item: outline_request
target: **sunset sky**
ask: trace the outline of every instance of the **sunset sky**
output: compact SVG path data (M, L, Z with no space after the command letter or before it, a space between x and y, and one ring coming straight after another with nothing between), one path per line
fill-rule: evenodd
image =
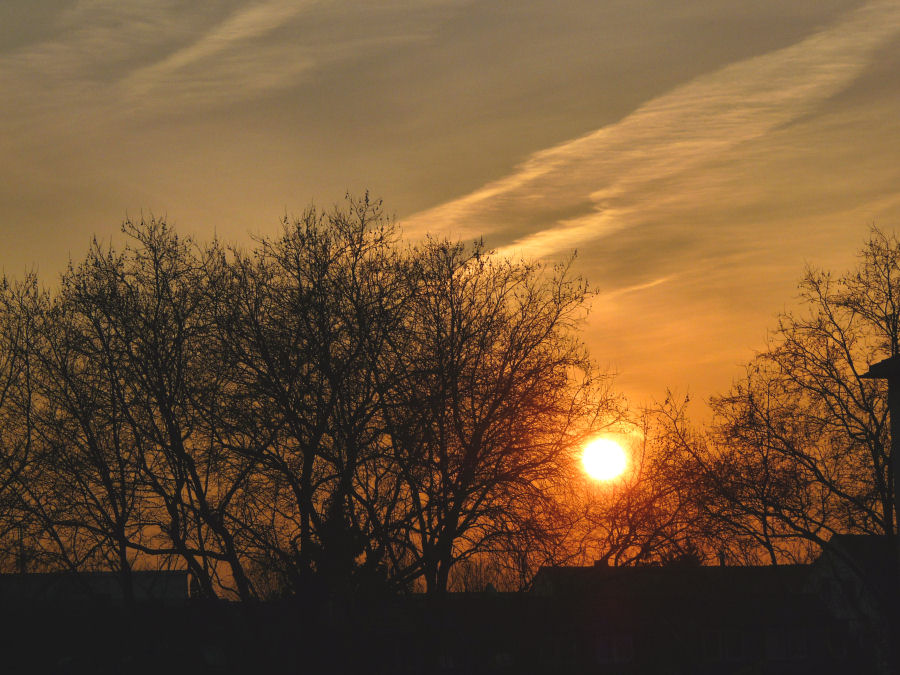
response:
M870 226L900 229L900 0L532 0L525 2L426 0L228 0L204 3L172 0L3 0L0 9L0 265L13 278L34 267L50 283L70 258L82 257L92 234L109 240L125 216L164 215L182 232L247 244L251 234L275 233L284 214L298 214L312 201L325 207L367 189L383 199L411 240L429 231L469 239L483 235L488 245L507 253L558 259L577 249L577 267L598 291L584 335L597 361L618 372L618 388L639 404L662 398L667 387L700 399L726 388L766 337L778 312L792 304L806 263L841 270L849 267Z

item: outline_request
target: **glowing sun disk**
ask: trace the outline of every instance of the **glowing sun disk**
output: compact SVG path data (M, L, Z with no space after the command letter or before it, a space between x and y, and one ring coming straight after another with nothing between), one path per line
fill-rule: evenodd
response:
M587 474L596 480L612 480L623 473L627 465L627 457L623 448L614 440L607 438L598 438L591 441L584 447L582 459L583 465Z

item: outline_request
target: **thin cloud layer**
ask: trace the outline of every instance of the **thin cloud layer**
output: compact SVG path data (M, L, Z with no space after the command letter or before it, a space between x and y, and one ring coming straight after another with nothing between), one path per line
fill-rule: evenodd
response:
M533 155L511 174L461 198L410 217L403 222L405 231L412 236L437 229L464 238L486 235L503 246L502 252L536 256L549 255L581 245L633 224L632 214L654 200L653 184L671 178L800 118L850 84L870 63L877 51L900 32L900 5L892 0L879 0L854 11L836 23L791 46L721 68L646 103L618 123Z
M56 16L48 36L0 55L0 85L7 96L0 108L9 110L6 123L33 123L36 114L49 126L54 115L61 117L77 106L81 125L91 118L101 125L117 115L141 113L150 116L238 102L294 86L330 63L354 58L390 45L422 39L435 26L431 11L459 0L428 0L408 9L387 2L372 8L357 0L324 3L319 0L264 0L259 2L193 3L189 2L137 0L118 2L96 0L80 3ZM368 15L378 19L368 26L357 20L346 31L343 17Z
M445 204L403 222L407 233L446 229L460 236L485 235L489 245L539 256L578 247L577 269L600 291L584 331L593 355L617 369L624 391L658 394L668 385L717 390L762 339L775 311L789 301L805 259L841 270L871 222L889 227L899 222L900 94L893 85L900 62L896 1L822 0L811 2L712 0L702 2L551 0L504 4L486 0L218 0L214 3L167 0L4 0L0 5L0 234L0 266L14 273L36 264L48 281L93 235L113 239L122 216L151 212L168 215L181 232L242 242L248 233L274 232L283 213L296 213L313 199L325 206L367 188L401 216Z
M204 83L207 90L232 89L236 84L251 85L254 91L273 82L273 77L264 77L264 67L269 67L279 75L275 80L289 81L311 65L310 59L278 64L277 59L266 58L257 51L244 51L241 68L235 68L233 59L228 57L248 42L264 38L317 3L279 0L272 0L247 7L242 7L208 30L195 41L150 65L142 67L131 73L123 80L122 85L131 97L147 96L159 88L166 88L169 83L187 80L195 84ZM227 83L223 77L226 73L239 76L238 80ZM199 78L196 69L202 69L203 76Z

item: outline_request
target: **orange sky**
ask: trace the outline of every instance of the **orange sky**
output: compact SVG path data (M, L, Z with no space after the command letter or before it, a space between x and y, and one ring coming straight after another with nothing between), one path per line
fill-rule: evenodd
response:
M700 398L724 389L763 340L778 311L791 304L805 263L846 269L872 223L888 229L900 225L900 4L895 0L757 0L533 0L527 3L409 0L372 3L361 0L227 0L210 4L167 0L3 0L0 17L0 264L13 277L34 266L48 279L85 250L91 233L111 238L125 215L164 214L183 231L246 243L249 234L274 232L283 213L299 213L311 200L326 205L367 188L384 199L411 238L428 231L475 237L514 255L560 257L577 248L578 266L598 291L585 335L597 360L618 372L619 388L639 403L662 397L667 386Z

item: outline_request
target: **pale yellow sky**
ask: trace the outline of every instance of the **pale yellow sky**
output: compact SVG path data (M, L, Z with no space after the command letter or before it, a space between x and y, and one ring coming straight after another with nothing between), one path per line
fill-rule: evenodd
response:
M489 245L514 254L556 258L578 249L577 265L598 291L585 335L596 359L617 371L620 389L639 403L662 397L667 387L702 398L724 389L763 342L777 312L791 304L805 263L845 269L872 223L888 229L900 226L900 87L900 3L895 0L758 0L537 0L527 3L397 0L391 2L248 0L200 3L172 0L3 0L0 13L0 265L13 277L34 266L48 279L84 252L91 234L112 238L125 215L164 214L185 232L246 242L248 234L274 232L283 213L299 213L312 200L328 206L347 190L381 195L412 238L428 230L465 237L484 236Z

